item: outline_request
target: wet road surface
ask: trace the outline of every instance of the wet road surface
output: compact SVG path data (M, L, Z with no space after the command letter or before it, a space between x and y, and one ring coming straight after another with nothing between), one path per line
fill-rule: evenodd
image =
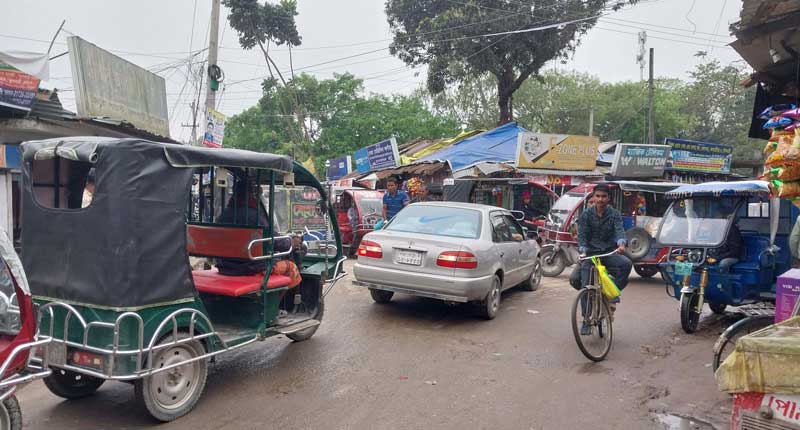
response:
M205 393L192 413L174 422L158 425L135 405L132 385L107 382L93 397L67 402L49 393L40 381L22 388L19 394L26 429L158 428L163 429L435 429L640 429L681 428L681 417L693 418L699 425L684 428L724 428L731 407L728 396L717 391L710 365L713 344L728 319L706 314L698 333L689 336L680 329L677 301L666 296L662 280L633 277L614 319L614 347L604 363L591 363L578 351L570 327L570 306L575 294L564 273L560 278L545 278L538 292L511 290L504 293L499 316L490 322L478 318L470 306L450 306L436 301L396 295L388 305L373 304L367 290L352 285L346 277L326 299L325 320L316 335L306 342L292 343L282 335L218 358L210 367Z

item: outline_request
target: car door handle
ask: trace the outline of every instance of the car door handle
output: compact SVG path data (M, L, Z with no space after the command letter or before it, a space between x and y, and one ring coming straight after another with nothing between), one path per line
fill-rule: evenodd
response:
M504 253L502 252L501 251L499 255L501 256L499 257L504 257Z

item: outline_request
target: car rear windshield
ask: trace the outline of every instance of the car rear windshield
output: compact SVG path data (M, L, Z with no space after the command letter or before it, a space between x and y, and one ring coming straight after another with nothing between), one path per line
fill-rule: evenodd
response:
M471 209L426 205L411 205L400 211L386 228L387 231L405 232L474 239L480 237L481 219L481 212Z

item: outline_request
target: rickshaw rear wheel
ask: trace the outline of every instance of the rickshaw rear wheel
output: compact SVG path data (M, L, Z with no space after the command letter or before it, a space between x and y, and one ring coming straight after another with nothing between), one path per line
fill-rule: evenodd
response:
M60 397L71 400L83 398L93 395L103 384L106 380L62 369L54 368L52 374L43 380L47 388L54 394Z
M543 275L547 277L557 277L565 270L566 266L565 258L561 251L554 254L552 249L547 250L542 250L541 259L543 271Z
M639 276L645 278L652 278L655 274L659 273L658 267L654 265L634 265L634 269Z
M697 309L697 307L699 300L699 296L694 293L686 293L682 295L680 305L680 311L681 325L684 331L689 334L694 333L699 326L700 314Z
M727 307L727 305L722 303L715 303L709 302L708 304L710 309L716 314L720 315L724 314Z
M320 325L318 325L293 333L285 335L290 339L295 342L299 342L307 340L311 338L316 332ZM318 310L314 318L315 319L321 322L324 314L324 301L320 300L318 304Z
M5 430L22 430L22 418L21 409L16 396L12 395L2 401L2 408L0 408L0 429Z
M208 367L207 360L203 359L184 364L173 368L135 381L134 388L137 402L146 409L151 416L160 421L167 422L177 419L191 411L203 393L206 383ZM153 362L148 364L150 368L166 367L201 356L206 352L203 346L197 339L183 343L164 347L153 354ZM173 338L170 334L160 341L158 345L163 345L173 343ZM178 333L178 340L188 338L188 333Z

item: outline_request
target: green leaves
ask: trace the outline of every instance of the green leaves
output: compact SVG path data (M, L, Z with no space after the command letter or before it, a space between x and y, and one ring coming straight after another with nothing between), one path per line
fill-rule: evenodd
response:
M238 32L240 45L245 49L251 49L260 43L264 44L269 40L278 45L288 44L292 46L297 46L301 44L301 38L296 27L295 18L298 14L295 0L283 0L277 4L266 3L262 5L258 0L224 0L223 4L231 11L228 17L231 27Z

